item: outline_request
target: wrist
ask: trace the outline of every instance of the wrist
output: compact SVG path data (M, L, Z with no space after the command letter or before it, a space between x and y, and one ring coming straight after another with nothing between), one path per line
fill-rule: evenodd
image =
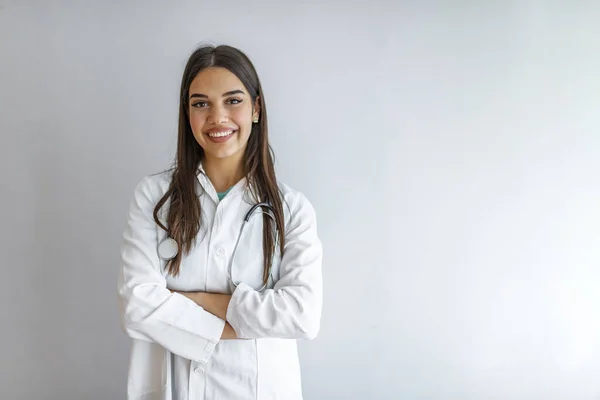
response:
M205 292L195 292L193 295L193 299L196 304L201 307L209 311L210 307L209 306L209 302L207 301L208 297L207 297Z

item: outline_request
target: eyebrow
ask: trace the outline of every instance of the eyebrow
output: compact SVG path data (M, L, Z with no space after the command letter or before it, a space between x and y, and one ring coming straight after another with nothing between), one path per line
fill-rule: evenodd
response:
M238 90L234 90L223 93L222 97L230 96L236 94L245 94L242 90L236 89ZM189 96L190 99L195 98L208 98L208 96L204 94L198 93L194 93Z

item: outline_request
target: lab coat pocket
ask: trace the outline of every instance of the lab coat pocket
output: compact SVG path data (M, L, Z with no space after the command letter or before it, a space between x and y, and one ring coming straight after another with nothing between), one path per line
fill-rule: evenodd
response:
M167 385L168 379L168 358L169 352L163 347L153 342L134 339L132 343L129 370L128 393L128 399L158 399L163 397L157 397L159 392L163 391Z
M287 339L256 339L258 358L258 370L260 375L258 381L257 395L258 400L276 400L280 399L293 400L302 400L301 371L299 365L299 360L296 341Z

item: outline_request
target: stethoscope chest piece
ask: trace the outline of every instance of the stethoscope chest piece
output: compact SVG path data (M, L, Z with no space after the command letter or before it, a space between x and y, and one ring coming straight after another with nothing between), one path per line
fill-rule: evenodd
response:
M165 261L168 261L176 257L178 253L178 243L172 238L168 237L159 243L157 250L159 258Z

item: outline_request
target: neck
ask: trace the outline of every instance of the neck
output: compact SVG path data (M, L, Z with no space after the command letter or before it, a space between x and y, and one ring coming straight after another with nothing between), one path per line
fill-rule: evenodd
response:
M216 192L223 192L240 181L245 176L242 160L238 160L234 157L230 157L221 159L206 157L203 161L203 167L206 174L215 188Z

